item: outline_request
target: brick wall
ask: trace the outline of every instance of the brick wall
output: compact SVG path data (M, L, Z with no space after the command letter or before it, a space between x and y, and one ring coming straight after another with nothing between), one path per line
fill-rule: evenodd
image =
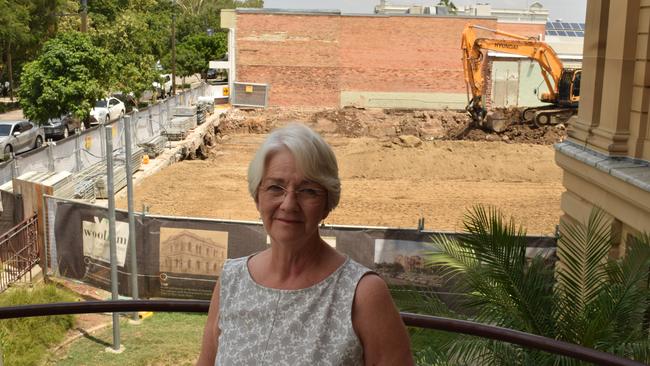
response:
M339 95L339 31L340 17L324 15L299 15L239 13L237 17L236 52L237 81L248 82L269 83L270 89L268 101L269 105L283 106L289 105L327 107L338 105Z
M398 16L394 17L341 17L341 90L358 91L423 92L448 92L465 93L465 89L460 47L461 34L468 18L434 17L419 17ZM478 24L495 28L496 20L478 20Z
M514 24L497 24L496 19L480 19L453 17L402 16L349 16L334 14L299 14L252 12L239 11L237 15L236 52L237 81L245 82L266 83L270 85L268 104L276 106L339 107L341 91L376 92L465 93L460 47L460 38L464 25L469 22L491 28L497 28L520 34L531 31L538 32L538 25Z

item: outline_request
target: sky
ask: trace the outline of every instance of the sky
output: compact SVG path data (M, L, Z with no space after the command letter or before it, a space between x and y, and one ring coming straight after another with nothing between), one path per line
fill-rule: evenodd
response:
M264 0L264 8L271 8L296 9L337 9L344 13L374 13L374 6L379 5L379 0ZM586 9L587 0L538 0L550 13L550 20L561 19L568 22L584 22ZM490 3L493 8L502 8L525 9L536 0L451 0L457 7L480 3ZM404 4L433 5L437 4L439 0L387 0L387 4Z

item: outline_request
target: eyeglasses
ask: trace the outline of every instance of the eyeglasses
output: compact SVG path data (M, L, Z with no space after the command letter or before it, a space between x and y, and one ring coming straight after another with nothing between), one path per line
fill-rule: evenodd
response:
M302 187L292 190L287 189L287 188L277 184L270 184L265 186L261 187L261 191L266 198L275 202L279 202L283 201L288 193L293 192L298 202L306 204L312 204L320 202L320 198L326 196L327 191L321 189L309 187Z

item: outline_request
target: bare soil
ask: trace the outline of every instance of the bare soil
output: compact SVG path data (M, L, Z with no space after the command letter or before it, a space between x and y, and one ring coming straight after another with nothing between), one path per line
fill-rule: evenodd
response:
M451 111L367 110L347 108L336 110L319 110L273 109L248 111L234 110L222 117L217 139L206 160L185 161L175 164L148 178L135 188L135 207L139 209L145 203L153 214L244 220L259 220L255 205L247 192L246 171L254 152L270 130L291 121L300 121L319 131L333 147L338 158L342 185L341 203L325 221L329 224L364 225L398 227L416 227L419 217L425 218L425 229L462 231L462 218L469 208L477 204L492 205L501 209L526 228L529 234L552 234L560 217L561 170L554 162L553 143L561 141L566 134L562 125L537 128L526 125L514 125L500 135L469 127L469 120L463 112ZM120 200L117 207L126 208L126 201Z

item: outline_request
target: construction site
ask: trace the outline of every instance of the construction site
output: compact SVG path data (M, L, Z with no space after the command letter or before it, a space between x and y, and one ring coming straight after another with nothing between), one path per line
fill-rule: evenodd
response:
M462 231L461 221L468 208L480 204L495 206L512 216L532 234L553 235L560 215L561 171L554 162L552 144L562 141L566 135L565 126L547 126L513 125L506 131L496 134L471 126L471 118L463 111L437 110L359 109L355 108L315 110L284 108L272 108L261 110L231 110L220 117L216 135L207 139L213 142L206 160L183 160L148 178L135 188L135 207L149 206L150 213L177 216L193 216L237 220L259 220L259 215L246 187L246 171L254 153L268 132L289 122L303 122L322 134L333 147L338 158L342 181L341 205L327 218L326 224L416 228L419 218L424 218L424 227L430 230ZM126 200L118 201L118 207L126 208Z
M554 161L553 145L566 139L568 120L577 112L577 103L561 102L567 98L561 82L566 66L579 67L584 24L545 22L544 11L536 2L512 20L484 8L479 16L418 17L387 12L376 16L347 16L338 12L240 9L222 12L222 27L230 29L229 62L234 109L219 117L214 135L205 140L210 147L206 160L181 162L143 181L135 190L136 207L148 206L151 214L195 216L235 220L259 220L253 200L246 194L246 168L255 150L268 132L289 122L305 123L320 133L335 147L344 181L341 206L328 217L327 224L414 228L422 225L429 230L460 231L464 212L478 204L499 207L533 234L554 236L561 215L562 173ZM560 38L554 28L576 29ZM389 35L383 30L400 29ZM411 37L416 28L421 37ZM185 177L202 177L188 182Z

